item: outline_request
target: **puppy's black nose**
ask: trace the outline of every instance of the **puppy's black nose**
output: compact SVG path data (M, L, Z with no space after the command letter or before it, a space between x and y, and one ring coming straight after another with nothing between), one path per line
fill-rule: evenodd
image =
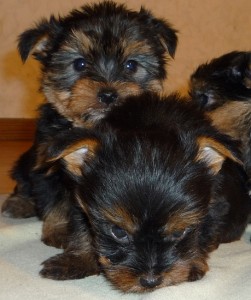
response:
M98 93L98 97L99 101L105 104L109 105L117 100L118 96L118 94L114 91L106 90L108 91L102 91Z
M141 277L139 281L140 281L141 286L147 288L153 288L158 286L162 283L163 279L161 276L148 275L144 277Z

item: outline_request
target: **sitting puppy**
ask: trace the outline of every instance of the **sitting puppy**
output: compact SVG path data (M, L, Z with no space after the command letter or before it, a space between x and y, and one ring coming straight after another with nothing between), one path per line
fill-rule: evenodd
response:
M190 86L190 91L193 100L197 102L210 118L215 126L224 133L228 134L235 139L240 141L243 158L246 169L249 176L251 178L251 127L251 52L239 52L235 51L219 57L206 64L199 66L195 72L191 75Z
M109 112L112 106L120 104L126 96L139 94L143 91L162 91L162 81L166 78L166 63L169 56L174 57L177 43L176 31L166 21L156 18L148 11L142 8L139 12L128 10L125 6L108 1L102 3L84 6L79 10L73 10L68 16L57 18L53 16L48 20L43 20L33 28L26 31L19 37L19 50L22 60L25 61L31 53L42 65L42 74L41 89L48 103L41 106L34 143L32 147L20 157L12 171L12 177L17 183L14 193L7 199L2 208L2 212L6 216L17 218L30 217L36 215L45 220L49 211L60 202L64 198L69 196L67 191L44 196L44 190L40 191L40 186L36 187L33 169L41 163L41 149L60 131L70 130L75 127L92 127ZM46 240L50 244L61 248L61 244L46 236ZM59 176L55 176L53 186L62 184ZM64 224L64 217L56 218L52 223L58 222Z
M193 281L202 278L208 270L207 260L209 252L217 248L220 243L232 242L240 238L247 223L247 216L250 209L250 200L245 187L246 176L232 142L225 136L217 132L199 110L190 102L175 95L163 98L150 94L144 94L137 97L130 97L122 105L113 107L96 127L95 131L79 129L59 133L44 150L43 154L45 162L41 165L47 168L47 177L54 177L53 172L61 172L62 181L72 188L71 196L75 195L77 204L72 210L71 218L68 222L71 226L71 235L69 243L64 252L45 261L40 274L44 277L61 280L81 278L102 272L115 287L125 292L145 292L161 287L178 284L185 281ZM60 189L60 185L53 188Z

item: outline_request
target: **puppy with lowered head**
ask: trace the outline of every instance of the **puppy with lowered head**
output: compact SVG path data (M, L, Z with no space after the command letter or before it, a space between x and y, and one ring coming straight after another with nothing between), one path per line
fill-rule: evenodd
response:
M233 142L227 137L216 131L195 105L176 95L160 98L153 94L144 94L140 96L130 97L122 104L113 108L94 130L76 129L59 134L44 152L44 160L50 177L56 169L61 171L65 183L70 185L76 202L69 220L71 234L68 245L62 253L46 260L41 271L41 276L60 280L80 278L95 274L103 273L113 286L125 292L147 292L158 288L201 279L208 270L207 260L210 252L216 249L220 243L232 242L240 238L245 228L250 207L250 200L245 186L246 176Z

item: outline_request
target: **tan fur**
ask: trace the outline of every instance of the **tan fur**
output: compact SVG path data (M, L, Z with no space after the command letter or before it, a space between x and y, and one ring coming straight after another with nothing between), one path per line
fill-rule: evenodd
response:
M232 152L222 145L222 144L211 138L205 137L201 137L199 138L198 138L197 142L199 146L199 151L196 160L202 160L212 169L213 173L217 174L221 168L223 163L226 158L228 158L240 164L242 164L242 162L232 154Z
M98 82L92 81L88 79L81 79L72 87L72 91L70 92L54 90L51 88L45 88L44 91L47 97L48 101L54 105L57 108L58 112L74 123L75 126L80 127L88 125L90 122L89 118L86 121L84 117L87 112L89 114L93 112L93 116L95 117L95 114L98 111L102 113L102 110L106 110L107 106L97 100L97 94L103 89L114 89L118 94L118 102L130 95L138 95L142 90L137 84L133 83L118 82L108 83ZM95 118L91 119L91 127L94 119L95 122ZM152 84L150 88L153 88Z
M186 261L178 261L173 265L172 269L164 274L164 279L162 285L162 287L167 286L179 284L179 283L187 281L193 281L201 279L205 274L208 270L208 266L206 262L205 258L195 258L197 259L193 259Z
M70 145L62 151L59 155L48 160L47 161L47 162L51 162L56 161L63 158L66 163L66 168L73 174L81 176L81 167L84 161L86 161L94 157L96 152L100 146L99 142L94 139L88 138L83 140L82 140ZM81 151L82 149L86 150L86 154Z
M124 40L123 43L124 52L123 55L125 58L129 57L132 53L135 54L147 54L152 55L152 51L151 50L150 45L146 44L146 42L144 41L136 41L133 43L130 41Z
M141 292L145 290L139 283L138 280L138 276L135 275L130 269L123 267L118 267L118 266L115 268L109 268L105 269L105 273L106 275L113 284L118 288L125 292ZM123 275L123 276L120 275L124 274Z
M221 131L229 135L234 139L242 141L244 147L246 145L249 139L249 135L251 126L251 102L230 101L222 106L214 110L207 113L207 114L212 121L214 126L218 128Z
M183 231L190 226L196 225L199 222L203 215L203 211L202 210L198 212L198 211L192 212L194 211L186 211L182 209L180 209L170 216L167 221L167 225L165 227L164 233L169 236L177 231Z
M131 234L135 233L136 230L138 226L137 224L137 220L135 220L133 216L127 211L121 207L113 207L110 211L108 207L103 213L103 214L109 222L118 226L122 228Z
M158 93L160 93L161 94L163 90L163 85L161 81L159 80L153 80L149 82L147 86L147 90L152 91Z
M72 30L73 39L76 44L80 50L85 51L90 51L94 46L91 40L84 32L76 30ZM71 45L70 43L68 46L68 49L70 49ZM75 50L76 52L76 49L73 49L73 51Z
M187 281L193 281L198 280L203 277L208 270L208 266L204 258L199 258L186 261L178 261L173 265L172 269L162 274L159 274L163 279L162 283L157 287L159 288L178 284ZM106 258L101 258L100 262L104 267L105 273L111 282L118 288L125 292L137 292L135 293L149 292L149 288L145 288L141 286L139 282L138 275L134 273L128 268L120 267L113 268L109 263ZM147 276L147 274L142 274L141 277ZM123 276L120 275L123 274Z
M31 50L29 54L29 55L34 54L40 53L39 54L39 55L44 56L46 56L46 52L45 52L49 38L47 34L42 35L44 36L40 36L33 48Z
M69 215L68 217L69 207L66 201L61 201L57 206L53 207L53 209L44 217L44 221L42 231L42 237L41 239L45 244L59 248L66 248L68 244L68 233L69 235L68 229Z

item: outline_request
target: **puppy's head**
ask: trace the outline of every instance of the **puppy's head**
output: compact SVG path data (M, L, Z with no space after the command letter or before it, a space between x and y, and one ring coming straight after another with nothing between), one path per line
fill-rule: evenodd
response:
M205 110L211 111L229 101L243 101L251 99L251 52L239 52L235 51L226 54L214 59L208 63L200 65L195 72L191 75L190 82L190 93L194 101L195 101Z
M128 10L122 5L116 4L110 1L106 1L98 4L84 6L79 10L73 10L68 16L56 18L52 16L49 20L42 20L36 27L26 31L19 37L19 52L24 62L31 53L42 65L42 89L48 101L53 104L60 113L76 125L81 125L86 122L92 123L103 117L105 113L112 105L120 103L128 94L133 95L139 93L143 90L160 91L162 87L162 82L166 77L165 67L168 56L174 57L177 43L176 31L165 21L154 17L150 12L142 8L139 12Z
M61 149L63 143L58 143L57 151L53 153L54 160L62 160L66 168L76 183L76 192L80 208L88 217L92 230L95 248L101 269L112 284L119 289L125 292L145 292L161 287L177 284L184 281L200 279L208 269L206 262L207 248L211 246L207 235L211 229L205 230L203 223L208 213L214 179L220 171L225 160L234 159L226 148L213 139L204 136L189 139L189 145L185 146L180 138L171 133L166 131L159 135L154 132L146 132L141 135L127 132L118 134L106 131L105 135L100 137L95 136L86 138L80 136L72 143ZM204 231L202 236L202 226Z

